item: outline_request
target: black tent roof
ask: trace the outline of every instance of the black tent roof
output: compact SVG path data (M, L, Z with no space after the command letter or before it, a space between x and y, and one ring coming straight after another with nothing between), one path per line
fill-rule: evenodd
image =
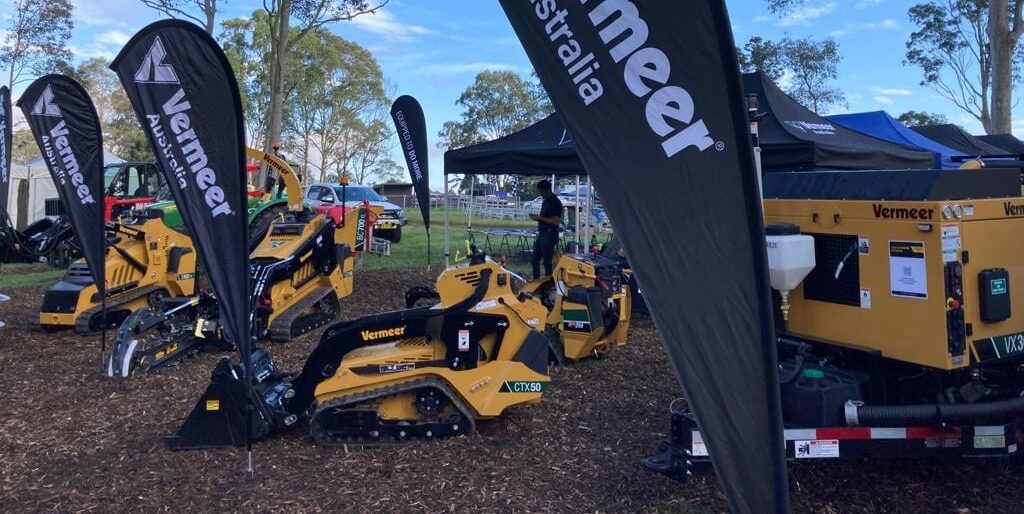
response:
M805 108L786 94L760 72L743 74L743 82L746 94L757 94L759 111L768 113L759 123L759 140L762 151L762 167L766 171L901 169L923 169L934 167L934 157L931 153L919 151L865 135L829 121Z
M1008 151L1020 157L1024 157L1024 141L1022 141L1011 134L996 134L992 135L979 135L975 137L987 143Z
M573 138L565 128L556 112L526 128L495 140L445 152L445 174L562 175L585 175L586 171L580 161L573 143Z
M911 127L915 131L939 143L962 152L968 157L1001 157L1012 156L1017 153L991 144L973 136L955 124L943 124L938 125Z

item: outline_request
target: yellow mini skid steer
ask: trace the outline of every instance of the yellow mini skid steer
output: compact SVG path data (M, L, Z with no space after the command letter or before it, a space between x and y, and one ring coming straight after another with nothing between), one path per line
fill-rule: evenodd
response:
M354 258L357 247L365 241L366 219L373 214L365 204L352 210L347 217L351 222L339 227L329 218L303 208L298 180L287 164L277 159L274 168L285 182L290 212L272 221L265 235L250 255L250 275L253 296L254 334L257 338L285 342L331 322L339 312L339 300L352 293ZM232 348L232 342L225 341L219 322L216 297L205 294L170 302L162 309L140 309L129 316L121 326L107 365L107 376L128 377L135 367L151 370L208 347L219 349ZM278 158L264 153L263 160Z
M539 299L546 308L545 327L554 342L552 361L562 364L567 360L573 361L593 356L604 355L625 344L631 316L631 293L627 284L628 279L620 260L596 254L566 254L559 259L551 276L543 277L525 284L521 291ZM427 286L417 286L406 292L406 307L436 302L444 292L439 289Z
M196 256L190 237L167 227L156 213L148 211L132 211L107 226L108 243L104 265L107 286L106 315L107 326L118 326L132 311L149 306L160 306L169 298L194 295L195 288ZM71 264L65 276L45 294L39 317L40 324L44 330L75 328L80 334L101 328L103 300L84 260L80 260Z
M539 402L549 382L547 371L551 340L539 327L548 313L537 299L518 293L522 280L476 251L468 264L447 269L437 280L442 299L437 305L374 315L328 327L298 375L280 374L267 352L257 349L252 356L255 414L252 434L256 439L308 423L314 440L320 445L368 445L433 439L471 433L479 420L497 417L508 407ZM227 357L213 370L211 383L177 434L166 441L170 449L194 449L243 445L245 438L245 374L242 365L233 366Z

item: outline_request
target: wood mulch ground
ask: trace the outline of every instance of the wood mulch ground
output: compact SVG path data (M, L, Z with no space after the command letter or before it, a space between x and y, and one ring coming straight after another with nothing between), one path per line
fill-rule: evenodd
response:
M124 382L103 379L98 369L100 337L43 333L36 325L44 286L5 291L13 300L0 305L0 317L10 324L0 332L0 511L97 512L392 512L723 512L727 510L714 476L702 476L685 486L644 471L639 462L668 434L667 406L680 392L653 326L647 318L636 318L627 346L606 359L556 369L551 387L541 404L512 410L500 419L481 424L476 435L391 448L355 449L317 447L302 430L256 443L257 478L248 481L243 473L243 452L228 450L171 453L163 448L163 437L173 433L207 383L218 354L206 354L153 374L139 374ZM947 512L951 513L1020 512L1021 471L998 463L960 461L946 464L903 462L828 462L791 464L794 508L798 512L845 513ZM355 295L343 301L343 316L349 318L401 307L407 287L432 281L432 275L417 270L378 270L357 273ZM283 370L297 370L319 336L319 331L293 342L268 346Z

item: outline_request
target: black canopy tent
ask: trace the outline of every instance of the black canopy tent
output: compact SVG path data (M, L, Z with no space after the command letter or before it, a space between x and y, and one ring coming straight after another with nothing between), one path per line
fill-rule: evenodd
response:
M927 169L934 166L934 158L931 153L919 151L862 134L831 122L803 107L760 72L743 74L743 84L746 93L757 95L759 111L766 114L758 123L762 171L852 170L889 169Z
M960 127L954 124L937 125L910 127L915 131L939 143L962 152L966 155L972 157L1015 157L1017 153L987 142L973 136Z
M445 174L557 175L564 176L586 175L586 171L580 161L573 143L573 139L556 113L552 114L532 125L519 131L497 139L458 149L445 152Z
M975 137L984 142L1010 152L1019 159L1024 159L1024 141L1022 141L1011 134L995 134L991 135L979 135Z
M444 204L445 259L447 266L450 253L450 237L448 213L448 197L447 176L452 174L471 175L556 176L564 177L577 176L576 193L579 206L579 176L587 175L573 143L573 137L567 130L556 112L521 130L497 139L444 152L444 173L445 177ZM592 205L588 178L586 206Z

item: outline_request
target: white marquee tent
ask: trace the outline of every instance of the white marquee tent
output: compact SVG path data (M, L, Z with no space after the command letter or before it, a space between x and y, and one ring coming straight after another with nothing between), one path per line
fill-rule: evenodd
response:
M30 224L45 217L45 200L58 197L56 186L51 177L42 156L41 156L22 164L12 164L8 203L8 212L12 221L18 225L18 229L24 228L21 223ZM27 194L26 213L24 218L20 219L18 195L22 188L27 188ZM105 165L126 162L105 148L104 153L104 159Z

